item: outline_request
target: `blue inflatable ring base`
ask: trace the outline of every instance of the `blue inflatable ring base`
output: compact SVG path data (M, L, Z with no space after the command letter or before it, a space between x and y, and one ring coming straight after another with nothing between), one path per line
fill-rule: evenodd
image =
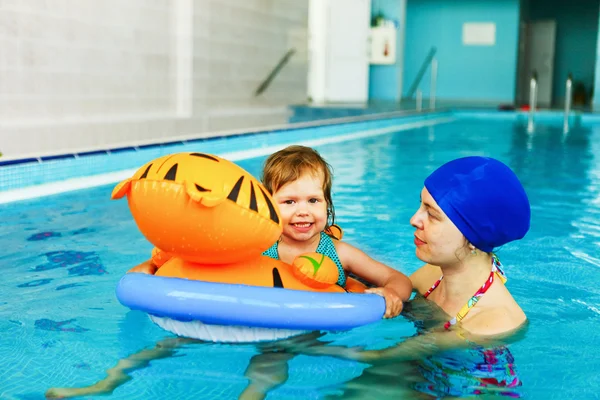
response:
M154 316L165 317L184 322L198 320L205 324L218 325L229 325L298 330L346 330L379 321L385 312L385 300L380 295L370 294L338 293L314 292L233 284L218 283L156 276L139 273L130 273L122 277L117 286L116 295L121 304L135 310L140 310Z

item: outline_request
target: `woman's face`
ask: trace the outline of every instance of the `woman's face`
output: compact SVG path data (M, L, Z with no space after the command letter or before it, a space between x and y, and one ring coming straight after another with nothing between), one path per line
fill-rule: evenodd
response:
M414 242L416 246L416 256L424 262L434 265L441 266L451 264L461 261L467 255L469 251L465 237L463 235L437 204L426 188L423 188L421 195L421 203L419 208L410 220L411 225L416 228L415 237Z

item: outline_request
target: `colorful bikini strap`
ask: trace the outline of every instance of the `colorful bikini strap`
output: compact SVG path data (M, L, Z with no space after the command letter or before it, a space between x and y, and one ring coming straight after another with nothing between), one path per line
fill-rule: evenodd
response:
M443 274L431 287L423 296L426 298L437 288L443 279Z
M508 279L504 271L503 272L503 267L499 259L495 253L492 253L492 272L495 272L498 277L500 278L503 283L506 283Z
M492 269L488 278L484 283L465 305L461 309L456 316L449 321L444 324L445 329L449 329L453 325L461 321L483 296L491 286L494 280L494 276L497 276L504 284L507 280L504 273L500 267L501 265L499 260L497 256L492 253Z
M444 325L445 329L449 329L453 325L462 320L484 295L492 284L494 280L494 276L497 276L504 284L507 280L507 279L501 267L501 263L497 256L492 252L492 268L489 276L484 283L471 298L461 309L458 314ZM443 274L424 295L425 298L429 296L439 285L443 279Z

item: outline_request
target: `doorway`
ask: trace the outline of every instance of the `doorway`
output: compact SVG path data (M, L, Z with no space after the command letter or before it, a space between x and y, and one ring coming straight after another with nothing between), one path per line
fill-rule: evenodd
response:
M556 21L552 20L546 21L536 21L522 24L523 44L521 57L522 57L523 68L520 74L520 103L525 104L529 102L530 90L530 80L534 75L537 80L537 102L540 107L552 107L554 61L555 53Z
M518 105L528 104L530 81L533 71L537 72L538 80L538 106L543 107L561 108L565 105L567 79L571 74L573 82L572 100L574 108L589 108L594 88L598 32L598 14L600 7L600 0L579 0L575 2L566 2L562 0L521 0L521 6L518 77L516 101Z

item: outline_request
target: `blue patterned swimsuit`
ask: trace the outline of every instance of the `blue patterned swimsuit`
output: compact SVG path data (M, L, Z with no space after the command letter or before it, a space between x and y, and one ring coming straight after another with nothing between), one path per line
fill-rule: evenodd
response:
M332 238L323 232L320 232L320 240L316 252L324 255L329 257L336 265L338 269L339 273L339 277L337 283L340 287L345 287L346 283L346 275L340 260L337 254ZM276 242L268 249L262 254L274 259L279 260L278 247L278 242Z

